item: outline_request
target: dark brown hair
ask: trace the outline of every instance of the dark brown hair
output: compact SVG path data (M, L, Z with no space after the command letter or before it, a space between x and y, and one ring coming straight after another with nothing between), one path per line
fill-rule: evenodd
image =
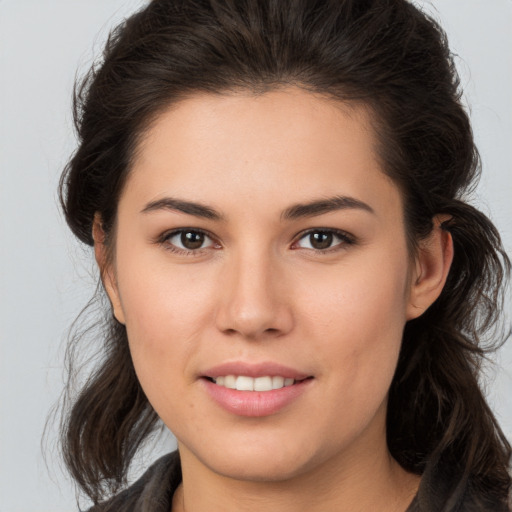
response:
M434 215L446 214L442 228L452 233L455 249L453 265L441 296L421 317L406 324L398 366L389 394L387 429L389 451L404 468L419 474L437 467L450 468L456 476L454 490L465 481L482 502L505 504L512 484L508 470L512 451L488 406L478 383L484 356L505 338L496 328L502 306L503 286L511 267L493 223L465 201L475 184L481 166L467 115L462 106L458 78L444 32L435 21L404 0L154 0L111 32L101 62L76 86L74 115L80 144L61 177L61 200L68 224L80 241L93 246L92 225L95 212L100 213L108 237L115 222L117 205L138 141L153 119L172 104L198 92L220 94L238 90L259 93L291 85L343 102L359 102L370 108L383 169L401 189L404 198L406 226L412 249L431 231ZM95 503L123 485L131 459L159 421L138 383L130 357L125 328L109 316L104 334L103 360L86 381L65 418L62 434L63 451L70 473Z

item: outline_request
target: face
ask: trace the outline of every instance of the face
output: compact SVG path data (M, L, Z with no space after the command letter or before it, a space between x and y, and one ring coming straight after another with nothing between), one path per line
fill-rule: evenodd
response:
M415 270L407 250L400 191L382 171L375 153L375 141L366 112L292 88L263 94L197 95L179 103L156 119L141 144L119 203L114 255L106 285L118 319L126 325L132 357L139 380L153 408L177 437L182 454L217 474L251 480L291 478L334 462L339 465L385 446L386 396L395 370L405 321L415 315L410 299Z

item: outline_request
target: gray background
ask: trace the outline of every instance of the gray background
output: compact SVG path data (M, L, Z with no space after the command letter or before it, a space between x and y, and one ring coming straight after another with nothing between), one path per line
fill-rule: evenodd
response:
M55 512L76 510L73 486L61 469L55 444L55 425L50 424L45 463L42 455L41 438L48 412L59 396L62 387L63 351L67 328L92 294L96 280L90 250L79 247L68 233L58 209L56 191L59 174L75 145L71 120L71 92L76 70L85 71L101 48L110 27L145 2L138 0L0 0L0 512ZM512 251L512 1L508 0L439 0L435 2L419 2L438 17L449 34L470 108L477 142L483 158L484 173L476 200L501 230L508 252ZM512 341L498 353L498 369L488 371L487 387L490 400L508 437L512 440ZM139 460L139 469L156 455L149 448ZM173 442L165 438L156 448L157 453L168 449Z

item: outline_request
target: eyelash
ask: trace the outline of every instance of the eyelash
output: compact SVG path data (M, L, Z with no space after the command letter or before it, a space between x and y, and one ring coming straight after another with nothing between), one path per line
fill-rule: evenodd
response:
M164 233L158 238L157 242L167 250L174 253L185 256L199 256L203 254L204 251L210 247L203 247L196 249L184 249L177 247L169 241L174 237L174 236L187 233L201 234L211 240L213 246L217 246L220 247L220 245L210 233L204 230L197 228L182 228L169 231Z
M330 228L314 228L303 232L298 235L293 245L295 245L303 239L315 233L319 233L336 236L340 241L340 242L330 247L324 249L306 248L309 250L321 255L339 251L344 249L348 246L356 244L356 239L353 235L341 230Z
M209 232L198 228L181 228L163 233L157 240L158 243L171 252L185 256L201 256L210 246L206 247L202 247L195 249L182 249L169 242L174 236L187 233L192 233L202 235L210 239L212 246L217 246L214 248L220 248L221 246ZM305 248L317 254L323 255L342 250L348 246L356 244L356 238L347 232L331 228L314 228L300 233L296 236L292 246L292 250L300 249L300 247L293 247L305 238L315 233L320 233L334 236L341 240L340 242L331 247L325 249Z

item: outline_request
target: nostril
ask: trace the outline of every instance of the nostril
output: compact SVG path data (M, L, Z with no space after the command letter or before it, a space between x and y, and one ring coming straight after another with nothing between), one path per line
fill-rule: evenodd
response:
M293 317L289 305L273 303L269 298L258 298L248 293L241 297L229 297L224 301L220 301L216 314L215 321L217 328L224 334L231 337L235 333L249 339L264 337L276 337L289 332L293 327Z

